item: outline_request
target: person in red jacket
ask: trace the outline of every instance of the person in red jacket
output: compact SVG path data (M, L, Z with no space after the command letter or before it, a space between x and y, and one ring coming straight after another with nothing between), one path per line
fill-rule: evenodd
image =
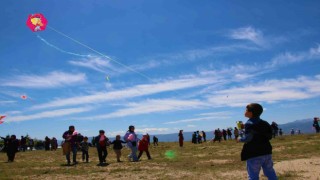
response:
M149 154L148 147L149 147L148 136L147 134L144 134L142 139L139 141L138 148L139 152L138 159L139 160L143 153L145 151L149 160L151 159L150 152Z

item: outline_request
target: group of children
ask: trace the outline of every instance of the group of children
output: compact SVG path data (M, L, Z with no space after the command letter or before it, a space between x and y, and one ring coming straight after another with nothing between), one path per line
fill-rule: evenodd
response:
M142 139L138 139L134 131L134 126L129 126L129 130L124 137L124 142L118 134L115 140L111 142L105 135L105 130L100 130L98 136L94 137L93 141L98 152L99 161L99 165L104 166L102 165L107 165L106 159L108 154L107 147L113 144L113 149L116 155L117 162L121 162L120 157L121 159L121 151L123 147L122 143L126 143L129 148L130 148L131 152L129 156L129 160L134 162L139 161L140 157L142 156L143 152L146 152L148 159L151 159L150 152L149 154L148 148L150 144L150 138L148 134L143 135ZM82 152L82 161L89 162L89 148L88 137L84 137L82 142L77 142L74 126L70 126L68 131L64 133L63 137L65 141L62 147L67 160L69 166L71 164L70 159L70 155L72 151L73 155L73 164L77 164L76 157L77 150L74 149L73 146L79 146ZM139 154L137 157L137 150L139 150Z

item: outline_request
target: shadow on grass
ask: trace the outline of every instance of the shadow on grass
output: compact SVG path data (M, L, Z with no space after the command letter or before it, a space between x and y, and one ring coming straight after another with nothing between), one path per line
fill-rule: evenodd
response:
M108 166L110 164L108 163L98 163L97 166L104 167Z

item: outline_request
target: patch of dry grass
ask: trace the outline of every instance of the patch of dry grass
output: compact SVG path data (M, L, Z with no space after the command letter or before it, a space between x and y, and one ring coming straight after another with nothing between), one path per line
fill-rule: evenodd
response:
M20 152L16 154L16 162L12 163L6 163L7 158L5 153L0 153L0 179L65 179L69 178L84 179L153 179L199 179L200 177L206 179L247 179L245 163L240 161L240 153L243 145L230 140L226 142L216 143L210 142L196 145L186 142L183 148L178 147L178 143L159 143L158 147L150 146L150 152L153 159L148 161L145 153L142 157L141 161L135 163L127 161L126 157L129 153L128 149L124 148L122 152L122 163L117 163L115 155L112 149L108 149L109 153L107 160L110 165L103 167L97 166L98 160L97 152L95 148L90 148L89 152L90 158L90 163L81 163L81 152L78 152L78 158L79 164L75 166L64 166L65 162L65 158L62 154L61 150L48 152L44 151ZM299 136L289 136L273 139L272 143L274 151L273 156L275 164L275 168L280 179L315 179L319 177L320 161L319 155L320 149L320 135L301 135ZM172 159L166 158L165 153L168 150L175 152L176 157ZM262 180L263 176L261 171Z

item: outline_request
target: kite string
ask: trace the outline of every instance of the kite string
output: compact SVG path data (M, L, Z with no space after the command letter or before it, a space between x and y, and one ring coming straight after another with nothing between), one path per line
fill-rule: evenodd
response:
M89 46L78 41L59 31L55 29L54 28L47 25L48 28L67 38L80 45L87 48L92 51L112 61L118 64L119 65L120 65L133 72L138 74L143 77L148 79L149 80L154 81L151 78L144 74L135 70L132 68L128 66L127 66L124 64L115 60L104 54L90 47Z
M50 43L39 35L37 35L37 39L38 38L42 41L47 45L63 53L64 53L76 56L83 57L90 57L90 55L84 55L71 52L63 50L64 49L61 49L58 47Z

